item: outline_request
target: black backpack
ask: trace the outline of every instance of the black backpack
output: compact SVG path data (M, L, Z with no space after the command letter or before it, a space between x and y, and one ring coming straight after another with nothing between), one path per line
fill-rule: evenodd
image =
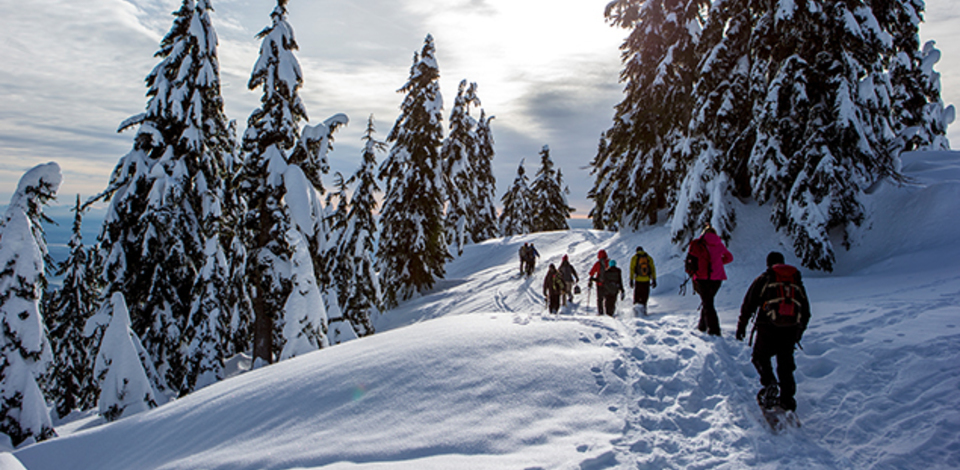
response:
M686 258L684 264L684 269L687 275L692 278L696 275L700 279L709 279L712 270L710 256L706 243L702 238L697 238L690 242Z
M621 273L620 269L615 267L610 267L601 270L602 274L601 275L602 284L600 286L604 295L609 296L616 296L619 292L619 288L622 284Z

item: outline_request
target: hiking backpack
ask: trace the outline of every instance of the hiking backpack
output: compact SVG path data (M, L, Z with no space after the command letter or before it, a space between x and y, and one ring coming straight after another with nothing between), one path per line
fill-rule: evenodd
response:
M802 324L802 302L806 301L803 290L797 282L797 275L798 271L795 267L783 264L772 266L773 278L768 280L761 292L761 298L763 302L761 309L762 314L766 315L773 325L783 327L796 326Z
M609 296L616 296L619 292L619 286L622 286L621 271L617 268L606 267L608 268L602 270L601 278L602 282L599 287L604 295Z
M649 278L650 274L649 257L646 253L641 254L643 255L638 255L636 264L634 268L634 280L638 277L642 277Z
M710 254L705 241L701 238L697 238L690 242L687 255L685 260L684 267L686 274L692 278L695 277L698 279L709 279L711 272L711 267Z

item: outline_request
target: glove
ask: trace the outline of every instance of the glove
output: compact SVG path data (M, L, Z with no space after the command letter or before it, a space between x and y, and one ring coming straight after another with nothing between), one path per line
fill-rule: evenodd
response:
M746 330L744 327L738 326L736 333L736 336L735 336L738 341L743 341L746 335Z
M634 281L631 279L629 282L629 287L631 288L635 288Z
M621 291L620 299L622 302L625 298L625 296L624 292Z
M657 287L657 283L656 280L652 280L651 283L651 288L655 288Z
M802 329L798 329L797 332L795 343L799 344L801 341L802 336L804 332L804 330Z

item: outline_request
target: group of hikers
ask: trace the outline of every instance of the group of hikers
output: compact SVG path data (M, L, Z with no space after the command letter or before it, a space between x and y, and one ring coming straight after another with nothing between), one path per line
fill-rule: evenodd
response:
M599 315L615 316L617 298L624 299L625 292L622 280L622 273L615 260L609 260L605 250L599 250L597 261L588 272L590 289L596 286ZM560 308L573 300L573 294L579 293L579 276L569 261L568 255L564 255L559 268L550 263L543 285L543 292L549 312L554 314L558 313ZM636 253L631 259L630 266L629 286L634 290L633 303L645 315L651 288L656 288L656 272L653 258L641 248L637 246Z
M752 282L742 302L735 335L738 341L745 340L750 322L754 325L750 340L753 346L752 362L760 377L761 388L757 396L758 403L765 409L780 409L791 412L796 411L794 371L796 367L793 354L810 320L810 304L798 269L787 264L783 253L771 252L766 259L766 270ZM702 301L697 329L709 335L721 336L720 324L715 305L715 298L727 276L723 265L733 262L733 256L714 229L708 226L688 247L684 269L692 281L694 289ZM624 301L625 295L621 271L615 260L609 259L605 250L599 250L596 261L588 272L590 288L595 286L598 315L614 317L618 298ZM574 293L579 293L579 277L565 254L559 268L551 263L542 288L550 313L557 314L561 307L572 301ZM633 290L633 305L638 312L646 315L651 288L657 287L654 259L639 245L630 261L628 276L629 285ZM526 245L521 250L521 272L531 276L537 253L532 244ZM776 373L771 363L775 356L777 361Z

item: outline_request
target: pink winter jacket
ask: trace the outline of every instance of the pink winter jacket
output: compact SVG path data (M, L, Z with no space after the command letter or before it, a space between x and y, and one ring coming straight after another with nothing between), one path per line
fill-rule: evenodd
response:
M721 239L717 234L711 233L706 233L701 237L706 243L708 252L710 253L710 264L711 270L709 280L727 280L724 265L733 261L733 257L729 250L724 245Z

